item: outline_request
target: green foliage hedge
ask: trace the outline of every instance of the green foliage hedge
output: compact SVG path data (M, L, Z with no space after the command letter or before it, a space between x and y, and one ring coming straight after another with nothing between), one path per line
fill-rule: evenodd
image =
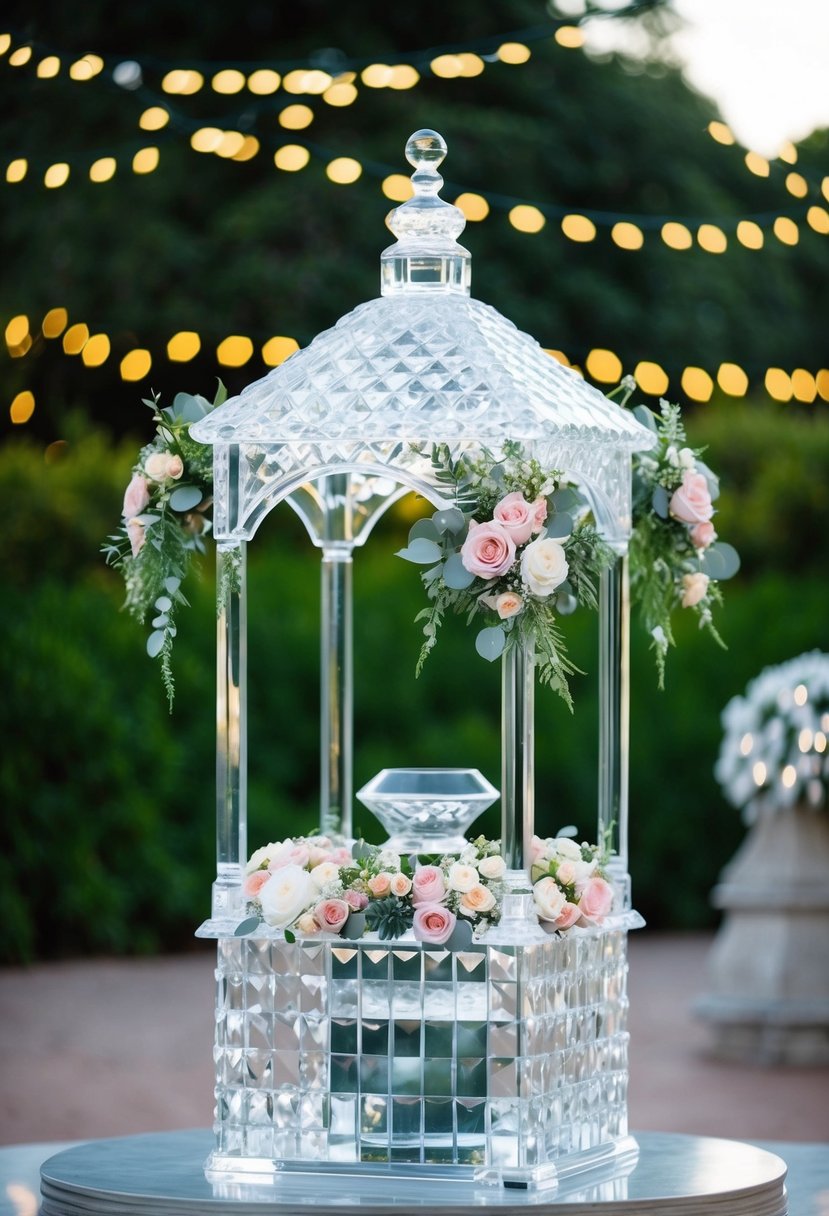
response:
M175 660L178 693L175 714L169 717L156 666L144 655L142 632L119 609L123 590L96 550L116 521L134 450L76 428L62 460L46 464L41 449L24 442L0 448L0 562L4 568L0 788L3 806L0 884L4 961L100 952L138 952L184 948L208 910L214 841L213 732L215 614L211 563L190 591L192 610L183 615ZM693 443L705 443L726 487L717 524L745 557L745 575L729 586L720 624L730 650L721 652L688 621L681 621L665 694L658 693L647 639L633 629L631 854L636 904L657 927L690 928L711 923L707 894L743 834L738 815L724 804L711 773L720 738L719 711L762 666L826 644L826 575L829 544L829 422L819 415L795 415L784 408L723 402L697 412L688 425ZM417 571L390 557L406 530L405 504L383 520L355 564L357 786L386 764L471 764L498 783L498 670L478 660L463 624L452 620L419 682L412 677L420 637L412 619L420 605ZM268 520L250 553L250 839L254 844L313 825L317 817L318 563L296 518L284 507ZM576 715L544 690L537 697L538 820L545 831L573 821L584 835L594 835L596 686L595 621L570 617L566 628L575 662L593 675L575 681ZM378 831L371 816L357 807L354 818L370 837ZM490 834L498 833L497 808L482 823Z

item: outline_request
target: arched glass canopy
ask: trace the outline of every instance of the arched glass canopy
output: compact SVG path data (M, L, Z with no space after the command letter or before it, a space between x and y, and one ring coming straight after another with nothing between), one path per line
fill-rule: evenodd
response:
M214 446L214 530L219 546L220 571L229 590L219 628L218 803L218 872L213 918L230 913L246 849L244 825L244 546L276 503L288 498L322 553L322 673L321 826L350 833L351 763L351 662L350 565L354 547L364 542L383 510L409 488L443 506L429 458L432 444L447 444L454 454L485 447L498 456L506 441L519 442L546 467L559 469L580 482L600 530L619 555L618 567L604 575L601 594L599 830L615 821L620 866L626 870L626 619L623 561L631 526L631 455L652 446L653 436L628 413L555 359L493 308L470 297L470 254L456 241L466 224L461 211L439 198L445 143L434 131L418 131L407 142L406 155L413 168L413 197L392 212L388 224L398 240L381 254L381 297L361 304L300 351L190 428L194 439ZM525 658L505 661L502 793L505 838L515 871L522 867L532 819L532 675Z

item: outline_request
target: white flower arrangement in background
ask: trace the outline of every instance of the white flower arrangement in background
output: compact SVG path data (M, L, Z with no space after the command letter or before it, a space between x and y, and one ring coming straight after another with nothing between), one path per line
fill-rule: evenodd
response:
M755 818L760 805L782 810L796 804L826 808L829 775L829 656L816 650L764 670L748 684L745 695L733 697L721 715L725 731L715 773L726 797L736 806L744 809L748 820Z

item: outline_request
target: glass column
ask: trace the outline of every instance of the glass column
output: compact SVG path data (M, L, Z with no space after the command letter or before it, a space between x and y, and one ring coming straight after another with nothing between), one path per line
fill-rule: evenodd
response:
M600 640L599 653L599 713L598 840L608 839L614 853L610 869L625 891L625 902L629 906L630 888L628 872L628 757L629 735L629 594L627 556L620 555L615 564L601 574L599 613Z
M321 671L320 827L323 834L340 833L350 839L352 832L352 776L353 660L352 637L352 544L345 542L338 544L325 543L321 567Z
M531 843L534 832L534 716L535 660L533 645L520 642L506 650L502 658L502 767L501 790L502 824L502 852L506 862L512 885L528 885L528 874L531 857Z
M246 547L244 542L237 543L222 541L217 544L217 577L218 599L217 630L217 737L216 760L217 822L217 875L213 890L212 917L225 917L241 911L241 884L244 865L247 859L247 757L246 686L247 650L246 627Z

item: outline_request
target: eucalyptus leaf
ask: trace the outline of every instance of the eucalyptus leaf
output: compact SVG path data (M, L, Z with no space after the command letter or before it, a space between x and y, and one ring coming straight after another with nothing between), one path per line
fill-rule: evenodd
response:
M556 512L562 512L566 513L576 509L579 505L581 500L578 491L574 488L569 486L565 486L556 491L551 497L551 501Z
M170 598L166 596L159 596L156 600L154 605L159 612L164 613L168 612L172 606L172 602Z
M503 482L505 474L505 467L501 464L496 464L491 468L490 475L491 478L498 486Z
M719 497L720 489L719 478L702 460L696 459L696 470L701 473L705 477L708 487L710 497L713 502Z
M447 560L443 568L443 579L446 586L453 590L463 590L470 586L474 581L475 576L465 568L459 553L453 553Z
M723 581L734 576L740 568L740 560L738 552L731 545L718 542L709 547L700 559L700 569L711 578L718 581Z
M552 517L547 520L545 525L547 537L554 538L560 538L569 536L573 532L574 522L572 516L566 512L558 511Z
M571 824L563 827L558 830L556 834L556 839L563 838L575 838L578 834L578 828L574 825Z
M439 533L437 528L431 518L424 518L415 522L408 534L408 544L419 538L435 541L438 539Z
M343 937L350 940L356 940L360 938L364 935L366 926L366 917L364 912L351 911L341 931Z
M142 525L145 529L160 521L160 515L153 513L145 513L138 516L133 517L136 522Z
M234 931L234 936L241 937L255 931L259 926L261 922L260 917L256 916L252 916L245 919L237 925Z
M564 593L559 589L556 594L555 606L558 613L564 616L574 613L578 605L578 601L572 594Z
M220 378L217 377L217 388L213 403L213 407L215 408L223 404L228 395L228 391L225 385Z
M169 624L169 618L166 614L162 614L153 619L151 623L154 629L165 629Z
M363 839L355 841L352 847L352 855L353 859L359 861L367 858L371 856L371 848Z
M450 532L454 534L460 532L465 526L465 518L462 511L455 507L452 507L435 512L431 519L439 533Z
M205 398L198 394L194 395L183 392L178 392L175 397L171 407L163 411L176 421L187 423L193 423L204 417L212 409L211 405Z
M156 658L162 650L165 640L165 633L160 630L155 630L147 639L146 647L149 657Z
M455 951L464 951L468 949L472 942L472 933L473 927L470 921L459 916L451 933L445 944L446 948Z
M164 586L166 590L170 595L174 595L181 585L181 578L171 576L164 580Z
M654 487L652 498L652 507L654 511L660 518L667 519L668 515L669 500L667 490L661 484Z
M405 548L398 551L396 555L415 564L431 564L440 560L442 555L440 547L435 542L420 536L414 540Z
M637 421L654 434L658 434L658 427L657 420L653 412L646 406L641 404L634 407L633 414Z
M475 644L477 653L486 660L491 662L500 657L503 652L506 642L506 635L504 630L501 626L485 627L476 637Z
M202 500L202 491L194 486L179 486L170 496L169 502L172 509L181 512L185 512L190 510L197 506Z

